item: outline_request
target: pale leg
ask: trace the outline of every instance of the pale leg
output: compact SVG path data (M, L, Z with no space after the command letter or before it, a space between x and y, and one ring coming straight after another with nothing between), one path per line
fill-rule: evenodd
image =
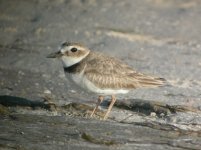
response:
M112 95L112 97L111 102L105 115L103 119L104 120L106 120L113 106L116 101L116 99L114 95Z
M102 102L104 97L103 96L99 96L98 99L96 106L92 112L90 116L91 117L92 117L98 108L98 107L101 103Z

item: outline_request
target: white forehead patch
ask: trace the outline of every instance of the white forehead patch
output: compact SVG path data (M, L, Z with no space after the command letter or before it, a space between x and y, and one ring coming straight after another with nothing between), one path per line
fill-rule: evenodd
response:
M78 50L82 50L83 48L79 46L63 46L65 47L60 47L61 54L62 53L66 53L64 52L69 51L73 48L77 48Z
M65 52L70 50L74 47L72 46L66 46L64 47L60 47L60 49L61 53L65 53Z

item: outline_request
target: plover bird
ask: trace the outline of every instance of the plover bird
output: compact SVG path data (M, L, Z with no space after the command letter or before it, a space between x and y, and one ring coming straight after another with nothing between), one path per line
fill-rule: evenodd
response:
M126 64L119 60L113 57L109 56L93 51L88 48L81 45L82 44L65 42L61 46L58 52L49 54L51 55L46 56L49 58L60 58L64 67L64 71L68 78L72 81L82 89L91 92L96 93L99 97L96 105L94 109L91 114L91 118L98 108L98 107L103 100L104 96L111 95L111 102L105 114L103 119L106 120L116 100L115 94L125 94L132 90L137 88L150 87L156 87L164 85L165 81L163 78L159 78L143 74L136 71L132 68Z

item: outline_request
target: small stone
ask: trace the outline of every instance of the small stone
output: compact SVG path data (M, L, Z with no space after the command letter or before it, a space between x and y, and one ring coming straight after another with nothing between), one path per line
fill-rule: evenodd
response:
M51 94L51 91L50 90L46 90L45 89L44 94Z
M68 90L72 93L76 93L76 91L74 90Z
M199 43L198 45L197 43L196 48L200 48L201 46Z
M24 132L20 132L20 134L24 135L25 133Z
M150 115L152 117L156 117L156 113L155 112L151 112Z
M21 75L25 75L25 73L20 70L19 72L18 70L18 74Z
M165 115L166 114L162 113L161 112L160 117L164 117Z

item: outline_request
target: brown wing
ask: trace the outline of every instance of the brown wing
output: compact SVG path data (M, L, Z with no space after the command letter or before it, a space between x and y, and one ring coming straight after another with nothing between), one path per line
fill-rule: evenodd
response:
M162 85L165 82L160 78L156 78L139 73L134 70L126 64L117 59L100 54L94 54L94 56L88 59L87 62L87 66L85 69L85 73L86 77L96 85L102 88L126 89L129 89L143 87L154 87Z

